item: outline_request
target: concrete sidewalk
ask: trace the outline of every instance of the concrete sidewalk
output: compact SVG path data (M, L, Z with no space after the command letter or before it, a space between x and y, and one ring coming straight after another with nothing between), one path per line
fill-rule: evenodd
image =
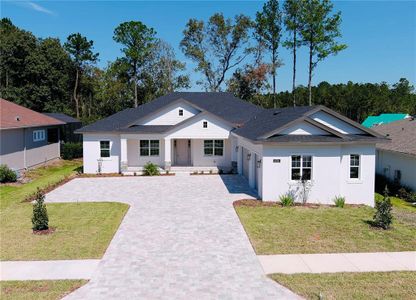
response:
M346 272L408 271L416 271L416 252L411 251L407 252L387 252L365 253L344 253L322 254L300 254L278 255L258 255L258 258L266 274L279 273L289 274L300 273L323 273Z
M93 273L96 269L100 260L96 259L89 259L85 260L62 260L40 261L0 261L0 280L61 280L68 279L90 279Z

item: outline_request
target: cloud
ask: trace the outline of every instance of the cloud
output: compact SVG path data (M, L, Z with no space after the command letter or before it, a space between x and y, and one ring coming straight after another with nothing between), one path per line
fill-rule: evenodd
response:
M36 3L32 2L28 2L29 7L34 10L40 12L51 15L56 15L55 12L52 11L47 9L44 7Z

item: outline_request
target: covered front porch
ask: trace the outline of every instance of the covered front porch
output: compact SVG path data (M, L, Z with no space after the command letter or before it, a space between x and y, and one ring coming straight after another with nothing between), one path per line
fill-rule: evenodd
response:
M141 173L145 164L149 162L158 165L161 171L168 171L176 173L185 172L193 173L196 172L202 172L206 173L211 172L216 173L220 170L227 171L231 170L232 151L231 139L215 139L207 138L203 139L195 138L168 138L160 136L128 135L123 135L121 138L121 155L120 171L125 174Z

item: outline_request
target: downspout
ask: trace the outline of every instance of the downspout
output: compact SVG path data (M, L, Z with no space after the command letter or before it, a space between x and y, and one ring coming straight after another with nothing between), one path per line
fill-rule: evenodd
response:
M24 169L27 169L26 153L26 128L23 128L23 132L24 146Z

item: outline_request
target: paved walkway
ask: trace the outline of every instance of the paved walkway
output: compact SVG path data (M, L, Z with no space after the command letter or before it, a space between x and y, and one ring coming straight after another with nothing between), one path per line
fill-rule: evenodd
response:
M200 176L131 177L103 178L82 178L73 180L46 195L46 202L101 201L116 201L130 203L130 208L89 283L69 295L66 299L293 299L298 297L287 289L274 282L265 275L240 222L232 206L234 200L248 198L251 192L244 180L238 176L221 176L208 175Z
M62 260L40 261L0 261L0 280L49 280L72 279L90 279L93 273L96 269L100 261L95 259L90 259L86 260Z
M266 274L281 273L291 274L298 273L323 273L346 272L359 272L382 271L416 271L416 252L378 252L376 253L345 253L323 254L304 254L282 255L259 255L258 257Z

